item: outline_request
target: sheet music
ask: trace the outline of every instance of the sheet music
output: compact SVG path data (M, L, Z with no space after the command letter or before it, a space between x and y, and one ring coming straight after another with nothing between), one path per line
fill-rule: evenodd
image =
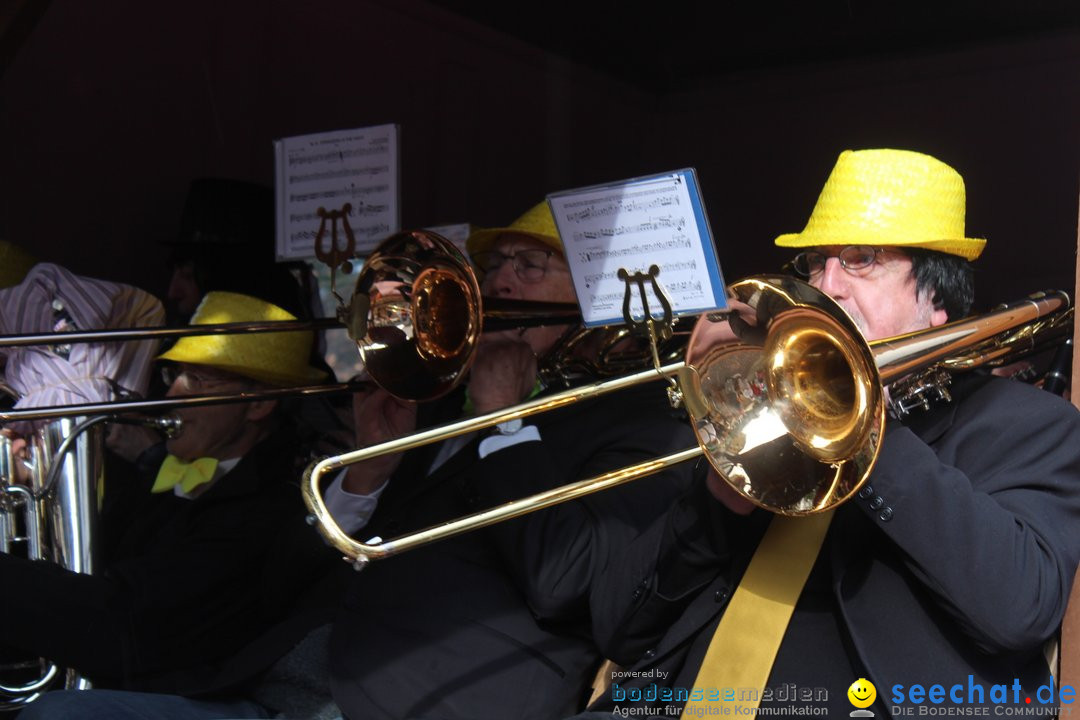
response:
M614 184L552 194L549 201L566 253L586 325L592 326L621 323L625 283L617 276L620 268L631 272L647 272L652 264L659 268L658 280L666 290L675 315L692 314L725 307L724 286L693 170L688 169ZM661 305L649 291L649 304L654 316Z
M466 242L471 232L472 228L471 223L458 223L454 224L426 227L425 229L440 235L454 244L462 253L465 257L469 257L466 248Z
M398 127L392 124L372 127L312 134L275 140L277 227L276 255L278 260L315 258L314 240L319 228L318 207L339 211L348 202L351 206L348 221L355 237L357 257L366 255L385 237L400 230L398 148ZM339 222L338 247L344 247L345 236ZM328 220L323 246L329 248L330 224Z

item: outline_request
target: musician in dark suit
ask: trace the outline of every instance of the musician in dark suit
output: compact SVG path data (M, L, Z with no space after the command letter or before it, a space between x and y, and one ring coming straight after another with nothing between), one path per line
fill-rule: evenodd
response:
M179 435L144 452L130 474L121 473L119 464L108 474L102 522L104 569L100 575L80 575L46 562L0 554L0 583L16 589L6 606L22 618L4 634L4 644L72 668L91 679L99 690L50 693L27 707L25 717L123 717L143 699L185 701L172 695L151 695L145 692L178 693L203 688L235 655L289 613L297 596L338 561L335 556L309 529L298 488L299 456L293 427L279 411L277 399L178 410L183 426ZM309 383L323 375L308 365L312 333L221 335L183 338L161 357L175 364L169 395L232 394ZM192 318L195 324L295 319L280 308L249 296L214 291L208 294ZM237 686L259 674L275 658L270 655L232 672ZM250 703L226 703L224 715L243 712Z
M678 495L679 470L370 564L354 581L333 631L330 646L332 692L345 717L365 720L415 718L552 718L582 707L600 659L591 635L588 606L593 581L613 550L629 540ZM360 538L387 538L693 444L689 429L669 408L662 385L654 383L599 400L583 403L397 457L378 458L352 467L327 496L332 512ZM406 433L414 427L493 411L546 392L537 370L537 356L544 356L566 330L563 326L485 334L465 389L429 406L421 406L418 424L412 407L377 389L357 403L358 440L364 445ZM484 295L531 300L574 301L574 292L549 209L542 203L509 227L473 233L467 245L482 274ZM364 498L353 512L341 503L345 495Z
M763 711L839 715L867 706L879 718L953 706L1019 705L1046 715L1057 701L1043 647L1057 633L1080 554L1080 418L1072 405L1025 384L971 372L953 380L951 399L901 421L889 415L874 471L857 496L836 511L786 625L779 625L780 641L763 660L765 687L741 688L703 668L750 662L763 643L751 640L748 651L733 656L737 635L714 636L771 519L710 471L701 473L694 488L608 567L595 587L596 633L608 655L625 667L610 693L584 716L597 717L619 711L677 713L697 688L699 697L684 708L684 717L736 712L756 692ZM845 151L829 179L805 231L777 238L779 246L801 248L793 266L843 307L869 341L936 325L964 316L972 299L970 261L979 255L985 241L964 236L964 182L953 169L928 156L901 150ZM858 679L876 686L876 701L862 694L859 706L849 701L848 688ZM751 622L766 616L760 594L749 608ZM731 336L725 323L713 332Z

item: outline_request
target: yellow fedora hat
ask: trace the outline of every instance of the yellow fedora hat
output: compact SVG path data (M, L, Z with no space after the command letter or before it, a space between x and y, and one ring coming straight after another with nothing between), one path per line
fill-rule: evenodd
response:
M0 289L15 286L22 282L31 269L37 262L35 258L19 246L0 239Z
M783 234L776 238L775 244L782 247L802 247L836 245L904 246L934 250L974 260L981 254L987 240L965 237L966 194L963 178L950 166L930 156L916 152L890 149L843 151L827 180L805 229L800 233Z
M324 379L325 373L308 365L313 338L312 331L285 332L195 336L182 338L158 359L208 366L277 386L299 385ZM207 293L193 315L190 324L197 325L260 321L284 321L296 319L293 315L274 305L250 296L224 291L212 291Z
M470 256L490 250L503 233L515 233L527 235L547 245L560 253L564 253L555 222L547 202L544 201L531 208L507 227L479 229L470 234L466 242L466 248Z

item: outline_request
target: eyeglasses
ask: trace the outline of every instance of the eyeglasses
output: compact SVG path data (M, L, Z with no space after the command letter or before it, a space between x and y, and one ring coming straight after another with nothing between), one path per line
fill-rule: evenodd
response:
M182 384L186 389L197 393L221 388L228 385L246 382L243 377L225 377L214 374L204 374L190 368L174 365L163 365L160 370L162 379L166 385L171 387L176 383Z
M550 259L555 251L544 249L524 249L509 255L494 250L476 253L473 257L474 263L485 274L496 272L507 260L512 261L512 266L520 281L532 283L539 282L545 275L548 269Z
M844 247L837 255L826 255L820 252L813 250L801 252L792 260L792 265L796 272L805 277L812 277L824 271L827 260L831 257L837 257L841 266L848 272L854 275L863 275L877 260L879 254L886 252L886 249L863 245L853 245Z

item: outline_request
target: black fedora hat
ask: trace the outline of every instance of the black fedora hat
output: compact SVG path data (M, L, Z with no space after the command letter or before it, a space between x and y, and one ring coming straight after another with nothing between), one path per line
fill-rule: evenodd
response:
M230 179L209 177L195 179L190 184L180 222L179 234L171 244L246 246L261 249L269 249L274 247L274 201L272 188L254 183Z

